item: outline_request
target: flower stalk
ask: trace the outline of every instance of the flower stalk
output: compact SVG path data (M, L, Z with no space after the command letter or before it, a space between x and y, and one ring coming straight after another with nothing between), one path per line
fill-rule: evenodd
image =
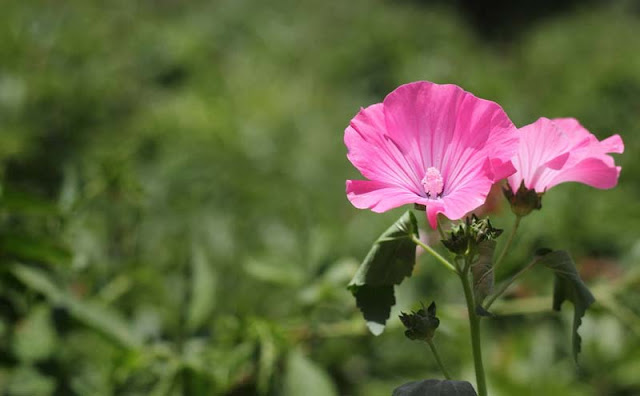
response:
M439 354L435 345L432 340L428 340L426 341L431 350L436 361L442 373L447 380L451 380L453 378L452 377L446 369Z
M494 273L498 267L505 257L508 252L519 227L522 217L516 215L516 217L514 225L502 250L500 254L494 264L493 267Z
M497 291L488 298L484 307L487 311L491 306L517 279L535 265L537 261L537 258L533 260L505 282L501 286Z
M476 378L477 391L479 396L487 396L487 392L485 374L482 358L482 355L480 339L480 319L476 313L474 297L467 270L463 273L459 274L463 287L467 306L470 328L470 333L474 363Z
M458 273L458 271L455 266L448 261L448 260L443 257L432 248L424 243L418 238L412 235L411 239L415 244L419 246L435 258L448 269L453 272Z
M416 237L412 235L412 240L419 246L432 255L440 262L458 275L461 280L466 300L470 329L470 333L476 378L477 388L479 396L487 396L485 373L482 359L482 355L480 339L480 318L476 312L476 304L469 276L471 265L472 264L468 255L464 255L464 266L457 267L452 264L433 249L421 241ZM436 360L446 378L450 378L448 373L445 369L435 347L430 340L428 342ZM489 223L489 229L493 229Z

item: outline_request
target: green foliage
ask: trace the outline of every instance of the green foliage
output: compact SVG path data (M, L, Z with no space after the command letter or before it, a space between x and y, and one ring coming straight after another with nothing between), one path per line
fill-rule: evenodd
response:
M129 325L120 317L118 313L112 311L100 304L79 300L68 294L57 286L41 271L21 265L16 265L12 272L21 281L32 289L41 293L47 298L56 306L62 307L68 310L69 314L86 325L95 329L124 347L133 349L140 346L140 342L131 330Z
M571 302L574 306L574 314L572 334L572 350L573 356L576 361L581 348L581 336L577 333L587 309L596 301L594 297L580 277L578 273L574 262L569 254L565 251L554 251L543 255L539 262L552 270L555 275L554 279L553 298L553 309L559 311L563 302L566 300Z
M390 227L377 239L355 274L348 287L356 299L357 306L362 312L370 331L375 335L380 335L390 314L391 307L395 305L394 286L400 284L406 277L410 277L415 264L416 254L416 246L412 238L419 238L417 221L412 211L408 211Z

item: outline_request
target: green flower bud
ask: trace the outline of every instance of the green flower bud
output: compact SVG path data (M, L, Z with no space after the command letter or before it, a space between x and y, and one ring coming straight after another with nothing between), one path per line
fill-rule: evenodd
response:
M512 210L514 214L519 217L523 217L535 210L541 210L541 200L543 193L538 193L534 190L527 189L523 181L515 194L514 194L509 185L503 186L503 191L504 195L509 202Z
M430 341L433 337L436 330L440 323L439 319L436 316L436 306L433 301L425 311L424 305L419 311L408 314L402 312L399 317L403 324L408 329L404 332L406 337L412 340Z
M473 257L477 251L478 245L484 241L496 239L501 234L503 230L494 228L488 218L479 219L475 214L466 218L464 222L460 222L454 225L448 233L448 238L441 241L449 251L458 256L468 256Z

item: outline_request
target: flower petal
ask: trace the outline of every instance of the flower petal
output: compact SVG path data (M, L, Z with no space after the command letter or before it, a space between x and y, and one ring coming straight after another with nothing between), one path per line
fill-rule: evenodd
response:
M363 209L371 209L372 211L380 213L406 204L416 202L420 197L402 188L382 182L365 180L347 180L346 187L347 197L356 208Z
M503 178L514 172L514 168L510 163L511 158L517 151L519 138L515 127L500 106L493 102L478 98L454 85L440 85L422 81L401 86L388 95L384 101L384 109L387 131L403 152L412 159L414 166L431 167L439 169L445 180L455 176L464 166L469 157L480 152L483 159L490 156L495 172L496 180Z
M619 153L624 151L624 145L619 135L611 136L601 142L575 119L571 118L562 118L551 120L542 118L533 123L520 129L521 137L521 146L514 163L519 171L509 178L509 186L516 192L523 179L527 188L542 192L560 183L573 181L582 183L601 189L612 188L617 184L620 168L615 166L615 161L608 153Z
M601 147L608 153L624 153L624 145L621 137L617 134L609 137L600 142Z
M556 125L553 121L543 117L539 119L535 122L524 127L520 128L521 139L518 154L513 160L515 166L519 171L509 178L509 183L513 191L517 191L520 185L523 179L527 189L534 189L539 192L543 192L546 188L537 182L551 169L558 168L560 164L567 160L566 153L569 146L569 141L566 135Z
M443 202L433 200L426 204L426 211L427 219L432 229L437 229L437 215L440 213L444 213L444 206Z
M387 136L384 118L383 105L379 103L361 110L352 120L350 124L345 130L344 141L348 149L348 158L357 169L368 179L380 181L399 186L419 194L420 178L416 172L409 164L404 156Z
M578 182L600 189L609 189L615 187L617 184L621 168L610 165L598 158L587 158L580 162L576 165L568 169L559 171L556 176L547 183L547 189L564 182Z
M468 174L460 183L452 193L447 195L442 198L444 205L444 213L449 219L456 220L463 217L480 206L485 202L493 184L492 172L491 167L491 161L486 158L484 164L474 169L474 172Z

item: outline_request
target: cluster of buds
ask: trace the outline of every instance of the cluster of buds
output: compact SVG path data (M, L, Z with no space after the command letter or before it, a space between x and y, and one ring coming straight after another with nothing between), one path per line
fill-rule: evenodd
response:
M503 230L494 228L488 218L480 219L475 215L466 218L464 222L460 222L452 227L448 233L448 237L441 241L447 249L457 256L466 256L473 257L477 252L477 248L482 242L495 239L500 236Z
M426 310L424 306L416 312L412 312L409 314L402 312L399 318L407 329L404 334L408 338L412 340L429 341L433 338L434 334L440 323L439 319L436 316L436 307L435 302L432 302Z

